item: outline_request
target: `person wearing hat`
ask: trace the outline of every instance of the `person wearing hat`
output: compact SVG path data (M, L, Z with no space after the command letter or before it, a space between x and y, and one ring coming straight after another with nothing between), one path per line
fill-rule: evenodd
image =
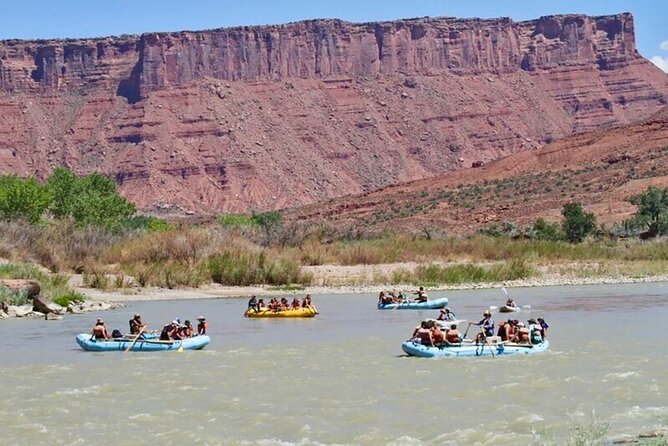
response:
M486 309L483 314L483 319L477 323L468 322L471 325L481 326L481 331L476 335L475 342L477 343L481 341L490 336L494 336L495 326L494 320L492 319L490 310Z
M160 340L165 340L169 341L182 338L179 334L179 328L180 324L177 320L173 320L172 322L165 325L161 331Z
M94 327L92 331L92 337L96 340L109 340L110 337L105 326L104 321L100 318L98 318Z
M456 317L449 307L445 307L445 308L440 310L439 320L449 321L453 321L456 320ZM441 316L443 317L441 320Z
M541 327L533 317L527 320L530 339L532 344L538 344L542 343Z
M141 316L139 313L135 313L133 318L129 321L130 329L130 334L135 335L137 335L141 333L148 325L147 323L143 323L141 320Z
M208 326L208 325L205 318L206 317L200 316L196 319L198 320L197 330L197 334L200 335L204 335L206 334L206 330Z

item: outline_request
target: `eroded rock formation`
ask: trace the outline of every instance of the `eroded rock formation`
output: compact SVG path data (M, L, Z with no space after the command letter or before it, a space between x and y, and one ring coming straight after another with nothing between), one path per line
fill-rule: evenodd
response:
M299 205L349 193L357 193L394 183L420 179L487 162L572 133L630 122L659 110L668 96L667 76L640 56L635 49L633 20L630 14L599 17L572 15L545 17L531 21L425 18L377 23L353 24L335 20L315 20L282 25L74 40L0 42L0 172L44 176L60 164L84 174L96 169L115 177L123 193L145 211L212 214L219 212L257 211Z

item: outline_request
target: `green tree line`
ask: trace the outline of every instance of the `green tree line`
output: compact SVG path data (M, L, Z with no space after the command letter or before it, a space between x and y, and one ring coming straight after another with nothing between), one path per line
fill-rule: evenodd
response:
M62 220L67 219L74 221L78 226L94 226L112 229L118 229L131 222L136 210L134 205L118 194L115 181L96 172L79 178L67 168L56 168L43 184L32 178L23 179L14 175L0 175L0 220L20 220L35 224L46 218Z

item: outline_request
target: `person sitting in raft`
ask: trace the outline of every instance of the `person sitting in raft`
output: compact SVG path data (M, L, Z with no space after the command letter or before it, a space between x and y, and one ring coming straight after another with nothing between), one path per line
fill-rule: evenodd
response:
M180 334L182 339L188 338L192 337L194 332L192 324L190 320L186 320L183 327L181 327Z
M418 291L413 294L417 294L417 297L416 302L420 303L429 301L428 300L428 296L425 290L424 291L424 287L420 286Z
M105 325L104 321L100 318L98 318L94 326L92 331L92 335L95 340L109 340L110 338Z
M301 304L298 298L296 296L291 303L291 308L294 310L299 309L301 306Z
M501 337L501 341L508 341L507 328L508 323L504 321L500 321L499 324L497 332L497 336Z
M528 344L530 341L530 335L529 330L525 325L524 323L520 322L517 325L517 333L516 340L517 338L517 343L522 344Z
M482 330L476 335L475 342L478 343L484 341L485 337L494 336L494 328L495 330L494 320L492 319L490 310L485 310L483 314L483 319L477 323L468 323L473 325L480 326Z
M461 343L461 339L457 328L457 324L452 324L448 330L447 330L445 339L447 344L451 345L454 344L459 344Z
M282 297L279 304L279 309L282 310L288 310L289 308L289 303L287 299L288 298Z
M262 297L261 299L259 299L257 306L258 309L262 309L266 308L265 302L264 301Z
M386 305L394 303L392 297L388 294L387 294L383 291L381 291L379 295L379 301L378 303L382 305Z
M170 324L166 324L163 328L161 332L160 339L161 340L169 341L177 339L181 339L179 332L179 323L177 320L173 320Z
M304 299L302 305L303 308L313 308L311 294L307 294Z
M528 327L530 338L532 344L539 344L543 342L543 339L541 335L541 328L535 318L531 318L527 320L528 324Z
M514 301L512 298L508 298L506 302L505 306L510 307L517 307L516 303Z
M198 320L197 333L199 335L204 335L206 334L206 330L208 327L206 320L203 316L200 316L196 319Z
M258 301L255 295L254 295L249 299L248 304L248 310L249 310L253 309L256 313L258 310L259 312Z
M537 318L538 324L540 325L541 329L541 337L543 340L546 339L546 333L549 326L545 321L543 318Z
M455 314L451 311L449 307L445 307L445 308L440 310L440 313L437 319L437 320L446 321L454 321L456 318Z
M428 346L434 347L434 342L431 329L430 330L428 321L422 321L419 329L415 333L413 339L414 341L423 345Z
M147 323L143 323L141 320L141 316L139 313L135 313L133 318L129 321L130 329L130 334L135 335L137 335L145 329L148 325Z
M436 346L441 346L445 343L446 337L445 339L445 334L439 329L438 324L434 323L434 321L430 321L431 327L431 331L433 343Z

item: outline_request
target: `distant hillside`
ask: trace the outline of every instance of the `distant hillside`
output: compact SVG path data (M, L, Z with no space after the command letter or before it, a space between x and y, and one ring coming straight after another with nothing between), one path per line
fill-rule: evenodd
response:
M294 210L288 214L290 218L302 221L315 221L326 220L337 224L371 229L398 228L416 232L432 228L439 228L453 234L468 233L495 222L508 221L527 226L540 216L550 220L561 220L560 210L566 202L579 201L596 214L599 222L610 225L626 218L634 211L634 207L624 200L629 196L643 191L649 186L668 187L668 107L651 117L636 124L571 136L547 145L538 150L527 150L477 168L466 169L443 176L388 188L359 196L350 196Z

